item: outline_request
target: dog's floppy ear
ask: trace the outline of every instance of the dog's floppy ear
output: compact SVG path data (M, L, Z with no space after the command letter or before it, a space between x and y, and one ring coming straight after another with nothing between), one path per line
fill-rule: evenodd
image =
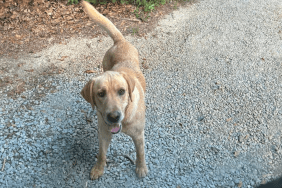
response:
M84 87L81 91L81 94L86 101L90 103L93 109L94 109L95 104L94 97L93 88L95 81L94 79L91 79Z
M132 94L134 90L135 86L135 80L131 77L129 77L131 76L125 73L122 73L122 74L128 85L128 88L129 96L132 103Z

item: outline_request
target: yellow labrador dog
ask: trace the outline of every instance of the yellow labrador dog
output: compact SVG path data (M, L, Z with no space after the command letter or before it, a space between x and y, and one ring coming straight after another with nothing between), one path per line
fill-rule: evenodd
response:
M106 162L106 153L112 137L112 134L122 132L130 136L133 140L136 150L136 172L139 177L145 177L148 171L145 161L144 144L145 110L144 98L146 85L144 77L140 69L139 64L138 52L134 46L127 42L119 30L107 18L102 15L91 5L88 2L82 1L83 8L93 20L106 30L113 40L114 44L106 53L103 60L103 65L104 73L90 80L84 87L81 92L81 94L87 102L91 104L93 109L96 105L98 118L99 142L99 152L97 162L91 171L90 178L92 179L96 179L103 175Z

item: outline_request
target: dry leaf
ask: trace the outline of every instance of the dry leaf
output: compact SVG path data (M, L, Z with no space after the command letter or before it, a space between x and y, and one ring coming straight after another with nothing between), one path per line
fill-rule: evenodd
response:
M65 45L66 45L66 42L61 42L58 44Z
M123 20L120 25L121 26L123 26L125 24L125 20Z
M24 71L30 72L34 72L34 69L29 69L31 70L26 70Z
M109 11L108 9L105 9L102 14L106 15L110 12Z
M147 63L146 62L142 62L142 67L145 69L149 69L149 67Z
M18 17L18 13L17 12L13 12L13 16L12 14L11 18L14 19Z
M60 61L65 61L63 60L69 56L62 56L60 60L59 58Z
M63 69L59 69L58 72L60 74L64 72L64 70Z
M85 73L96 73L98 71L92 70L86 70Z
M53 14L53 10L51 9L47 10L44 12L48 15L52 15Z
M52 90L49 92L53 93L58 92L56 90Z
M15 92L17 94L19 94L25 91L24 87L25 83L24 82L22 83L19 85L18 84Z
M240 153L240 151L235 151L234 154L235 157L238 157Z
M19 66L17 67L20 67L26 63L21 63L17 65Z
M272 175L273 174L264 174L263 177L265 178Z

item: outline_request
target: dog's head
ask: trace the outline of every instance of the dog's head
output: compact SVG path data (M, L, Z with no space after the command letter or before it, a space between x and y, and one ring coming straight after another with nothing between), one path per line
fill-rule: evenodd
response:
M129 75L125 73L121 73L113 71L107 71L97 77L90 80L84 87L81 92L81 94L87 102L91 104L93 108L96 106L97 110L102 116L105 123L111 127L114 127L120 124L125 116L125 111L128 104L133 99L132 93L135 87L135 83L134 79L129 76Z

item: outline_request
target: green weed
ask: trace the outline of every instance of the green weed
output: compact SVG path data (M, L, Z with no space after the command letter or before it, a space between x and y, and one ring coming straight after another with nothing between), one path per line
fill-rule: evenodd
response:
M178 8L177 7L177 3L179 0L86 0L87 1L94 4L106 4L109 2L115 3L118 1L122 4L132 4L136 6L134 13L136 17L142 20L147 20L149 16L148 17L148 13L152 12L155 8L161 5L165 5L167 3L172 2L170 1L174 2L174 9ZM80 1L78 0L68 0L68 4L76 4ZM143 7L143 10L141 11L140 7ZM181 1L190 1L188 0L180 0ZM143 14L143 15L140 14L144 13Z
M76 4L80 1L77 0L68 0L68 4ZM97 2L97 0L85 0L91 3L96 4ZM100 4L102 3L100 2L99 2Z
M132 35L138 34L139 30L138 26L137 28L132 28Z
M173 8L175 9L179 8L177 6L177 2L175 2Z

